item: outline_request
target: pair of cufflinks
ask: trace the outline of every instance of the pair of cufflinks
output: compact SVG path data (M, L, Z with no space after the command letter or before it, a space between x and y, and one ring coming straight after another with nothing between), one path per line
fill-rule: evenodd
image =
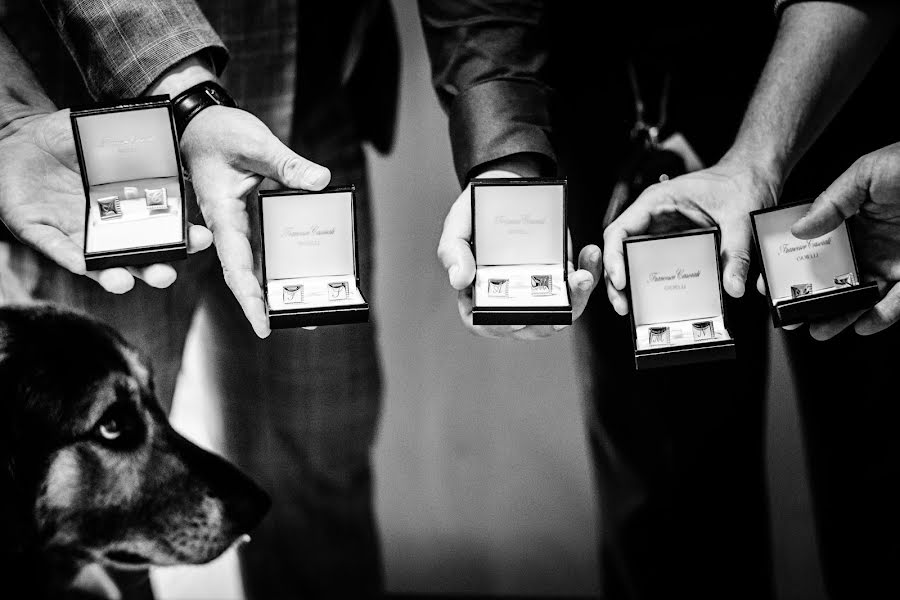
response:
M111 196L97 199L101 219L106 220L118 218L122 217L124 213L121 206L120 199L118 195ZM151 211L160 211L168 209L167 192L165 187L157 189L144 189L145 194L144 197L147 208ZM140 198L137 188L125 186L124 189L124 196L127 200Z
M532 275L530 288L532 296L548 296L553 294L552 287L552 275ZM493 297L509 297L509 278L491 278L488 282L488 296Z
M347 300L349 292L349 283L345 281L328 282L328 301L336 301ZM283 286L283 302L286 304L304 303L304 286L300 284L296 285L291 285Z
M838 288L857 286L858 282L853 273L847 273L833 277L834 286ZM792 300L798 298L805 296L812 295L813 291L812 283L803 283L790 286Z
M695 342L710 340L715 339L715 333L714 326L712 321L698 321L691 324L692 328L693 338ZM671 331L669 327L665 326L649 327L649 345L656 346L669 345L671 342Z

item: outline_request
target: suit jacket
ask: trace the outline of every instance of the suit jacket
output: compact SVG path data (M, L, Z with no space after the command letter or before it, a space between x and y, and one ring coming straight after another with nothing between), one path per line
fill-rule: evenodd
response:
M368 140L383 152L390 148L393 137L398 85L398 46L393 16L388 0L351 0L344 2L308 2L285 0L245 0L225 3L212 0L42 0L38 3L0 0L0 23L25 56L57 104L64 107L91 98L106 100L139 96L169 67L193 53L206 53L240 105L257 114L283 140L309 127L310 115L323 107L341 106L355 124L359 141Z
M711 0L682 3L647 0L606 4L602 10L585 3L537 0L418 0L432 66L433 82L440 101L449 116L450 134L458 176L463 186L477 165L522 151L543 155L549 165L568 159L574 139L584 140L593 163L625 154L620 142L626 139L634 117L634 103L624 67L628 58L649 58L654 70L681 69L680 81L696 90L709 89L716 78L724 81L717 94L726 104L720 112L729 114L729 125L736 126L768 50L775 21L772 3L740 0L728 14L741 14L740 27L726 27L734 20L721 12L721 3ZM733 127L709 128L721 134ZM605 121L603 127L590 127L591 122ZM792 0L778 0L780 9ZM709 147L709 155L721 149Z

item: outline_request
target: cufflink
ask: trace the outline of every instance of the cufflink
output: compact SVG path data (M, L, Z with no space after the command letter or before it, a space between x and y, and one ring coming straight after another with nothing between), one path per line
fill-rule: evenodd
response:
M552 295L552 277L549 275L531 275L531 294L534 296L543 296Z
M509 297L509 279L492 279L494 278L488 280L488 297Z
M167 192L165 187L158 189L145 189L145 200L147 208L152 211L164 210L168 209L167 196Z
M123 195L126 200L136 199L140 198L138 189L137 187L125 186L123 189Z
M120 204L120 200L118 196L112 196L108 197L97 199L101 219L105 220L122 217L123 213Z
M694 341L700 341L714 339L715 335L714 327L712 321L701 321L692 323L692 332Z
M649 327L649 343L651 346L666 345L670 344L670 331L669 327Z
M834 282L835 286L840 287L850 287L858 284L855 275L852 273L847 273L845 274L834 277Z
M791 295L794 299L812 294L812 284L808 283L802 283L804 284L790 285Z
M348 296L349 286L346 281L342 281L338 282L332 282L328 283L328 301L335 301L346 300Z
M296 303L303 303L303 285L288 285L283 287L283 302L287 304Z

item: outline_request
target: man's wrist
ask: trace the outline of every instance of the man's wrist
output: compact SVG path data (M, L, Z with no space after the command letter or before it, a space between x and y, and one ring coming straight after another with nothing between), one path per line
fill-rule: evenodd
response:
M774 150L757 147L750 147L735 143L718 162L719 165L744 170L753 174L754 178L762 181L772 189L780 190L789 173L790 169L784 157Z
M199 53L190 56L177 63L168 69L145 91L145 95L156 95L167 94L172 98L195 85L207 81L218 82L211 62L205 53Z
M510 172L519 177L536 177L542 175L542 156L535 153L518 153L483 163L474 168L470 172L470 179L474 179L480 177L492 177L488 173L496 171Z

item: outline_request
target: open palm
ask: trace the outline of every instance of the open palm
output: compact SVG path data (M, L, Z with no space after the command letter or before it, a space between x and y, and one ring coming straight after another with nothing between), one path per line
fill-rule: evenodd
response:
M25 117L17 120L0 131L0 219L19 240L35 249L69 271L96 279L108 292L123 293L133 288L135 276L155 287L166 287L176 279L176 272L171 266L159 264L143 268L115 268L94 272L86 272L84 254L85 199L68 110ZM211 245L211 235L205 227L191 226L189 230L188 252L196 252Z

